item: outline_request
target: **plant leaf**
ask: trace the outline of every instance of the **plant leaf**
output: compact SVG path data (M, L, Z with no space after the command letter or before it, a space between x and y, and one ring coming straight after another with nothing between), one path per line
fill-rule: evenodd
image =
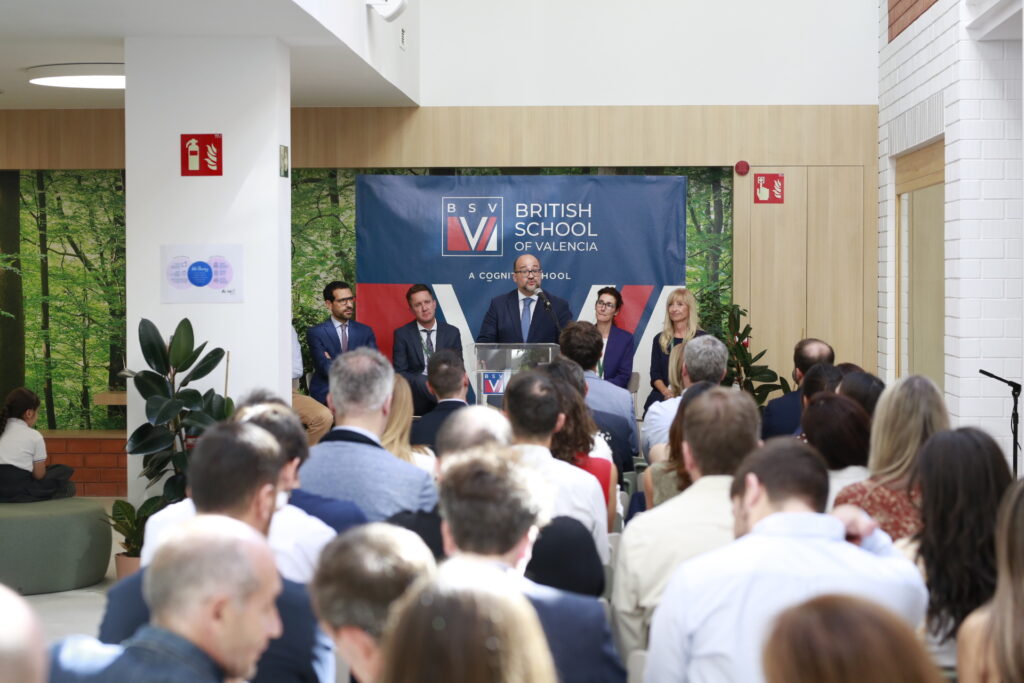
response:
M171 451L166 450L152 455L154 456L145 464L140 476L145 476L153 485L166 473L168 463L170 462L173 455Z
M198 362L185 378L182 382L181 386L183 387L194 381L206 376L216 367L223 358L225 354L224 350L218 347L212 350Z
M166 424L176 417L184 406L184 402L180 400L166 398L162 396L151 396L146 402L146 411L147 419L154 425L162 425Z
M184 369L180 366L194 354L194 337L192 325L188 318L183 318L179 323L171 339L169 347L169 361L172 368L179 372Z
M176 371L180 373L184 372L190 368L200 356L209 342L204 342L200 345L199 345L185 361L179 365L175 366Z
M175 398L183 402L185 407L189 410L199 410L203 409L203 397L196 389L184 389L179 391L175 394Z
M215 419L206 413L201 411L191 411L184 417L183 424L189 427L194 427L201 431L216 423Z
M171 398L171 388L165 376L149 370L138 373L133 379L133 383L142 397L147 400L153 396L162 396L166 398Z
M139 426L129 438L126 447L128 453L135 455L146 455L159 452L170 448L174 441L174 435L165 427L152 425L147 422Z
M150 320L143 318L139 325L139 340L143 355L150 368L161 375L166 375L170 370L167 347L156 325Z
M168 478L165 482L163 492L163 497L169 502L176 502L184 498L186 485L185 480L185 476L181 474L177 474Z
M165 499L161 496L152 496L142 503L137 510L136 516L138 520L143 521L147 519L154 514L165 507L167 503Z

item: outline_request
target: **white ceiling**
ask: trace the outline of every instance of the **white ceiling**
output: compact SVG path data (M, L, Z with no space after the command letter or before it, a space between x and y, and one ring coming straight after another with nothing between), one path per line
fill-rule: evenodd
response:
M292 106L415 106L415 102L291 0L172 0L162 3L151 0L1 0L0 19L0 109L123 108L125 99L121 91L100 91L44 87L29 84L25 68L37 65L70 62L123 62L123 40L125 36L221 35L226 36L277 36L291 48Z

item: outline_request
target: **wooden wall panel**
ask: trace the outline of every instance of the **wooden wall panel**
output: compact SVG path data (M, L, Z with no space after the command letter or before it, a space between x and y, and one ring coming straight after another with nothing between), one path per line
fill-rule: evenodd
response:
M124 169L124 110L0 110L0 169Z
M945 160L944 155L944 138L933 143L895 159L895 172L896 194L898 195L933 185L944 183Z

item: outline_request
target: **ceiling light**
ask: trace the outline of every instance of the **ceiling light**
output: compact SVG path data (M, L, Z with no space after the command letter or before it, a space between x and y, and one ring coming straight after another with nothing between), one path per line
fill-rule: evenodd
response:
M30 83L37 85L72 88L105 89L125 89L124 63L64 63L60 64L39 65L27 68Z

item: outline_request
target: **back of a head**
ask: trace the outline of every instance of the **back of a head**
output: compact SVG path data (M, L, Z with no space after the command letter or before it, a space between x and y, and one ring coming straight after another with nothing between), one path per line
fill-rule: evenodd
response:
M555 430L560 412L559 396L551 380L541 372L535 370L518 373L512 377L508 384L504 395L505 407L512 429L514 437L518 439L547 439Z
M427 365L427 381L440 399L457 397L461 390L466 373L463 361L459 354L451 349L438 349L430 358Z
M216 424L207 429L199 439L190 459L188 478L192 498L198 512L207 513L236 514L245 508L260 489L267 484L276 486L284 461L279 443L268 431L252 423L225 422Z
M1020 531L1024 526L1024 481L1016 481L1007 490L999 507L996 530L997 586L990 608L991 619L989 637L994 646L997 672L1003 681L1024 681L1024 648L1019 647L1024 632L1024 565L1024 535Z
M394 372L392 365L379 351L365 346L339 355L332 364L329 373L330 392L336 414L343 416L352 413L363 413L377 411L389 401L392 391Z
M558 394L562 413L565 417L562 427L551 438L550 450L553 456L571 463L575 461L577 454L589 454L594 448L594 436L597 431L597 427L582 395L568 383L560 379L553 379L552 381Z
M435 570L435 560L429 549L418 535L406 529L385 523L373 523L356 527L336 537L322 551L315 574L309 588L312 602L318 617L335 629L350 626L358 627L375 638L381 637L391 605L419 578L432 576Z
M155 622L188 617L195 608L214 596L227 595L242 602L259 588L260 579L254 561L254 552L261 552L273 559L265 538L248 525L232 518L218 515L201 515L177 526L168 532L143 576L143 594Z
M745 458L735 473L730 492L730 498L742 497L745 492L747 475L752 473L766 490L769 501L776 506L781 506L788 501L794 500L802 502L816 512L824 512L827 504L829 488L829 477L824 459L813 447L792 437L776 437L767 441L765 445Z
M728 350L724 343L711 335L702 335L691 340L686 344L683 359L690 382L708 381L717 384L721 382L726 370L728 359Z
M716 387L704 392L686 407L683 422L683 440L688 444L702 475L732 474L744 457L757 446L760 432L760 419L756 404L746 392Z
M449 683L554 683L557 679L547 640L535 611L509 576L492 566L456 558L445 563L433 580L419 582L397 603L389 621L383 649L383 669L379 683L427 683L437 681Z
M485 405L473 405L454 412L443 422L437 434L435 442L437 458L440 458L486 445L506 446L512 443L512 433L509 421L500 411Z
M0 622L0 683L42 683L47 680L47 663L44 638L40 622L30 605L19 595L0 583L0 615L4 615Z
M879 401L873 422L870 444L869 468L873 477L882 482L895 481L905 482L912 472L920 446L934 433L949 428L949 419L941 392L931 380L922 376L916 375L899 380L884 391Z
M567 324L559 336L559 344L561 353L578 364L585 370L593 370L597 365L603 351L603 341L601 335L594 324L584 321L578 321Z
M538 371L542 372L552 379L562 381L566 383L576 390L581 396L586 396L586 381L583 368L579 364L565 356L560 356L553 361L539 367Z
M818 363L834 364L835 356L833 348L822 340L814 338L807 338L798 342L794 348L794 367L804 374L814 365Z
M532 469L519 466L515 452L507 449L481 449L477 451L445 458L439 489L439 511L448 526L453 540L460 551L481 555L502 555L513 549L531 527L543 525L547 521L548 513L543 486Z
M288 406L278 401L271 401L251 404L240 407L232 418L235 422L256 424L266 430L278 441L284 465L298 457L300 463L307 459L309 452L308 442L305 431L299 418Z
M8 418L21 418L28 410L37 410L40 405L40 400L36 394L30 390L24 387L19 387L8 393L0 410L0 434L4 431Z
M801 426L807 441L819 451L825 459L830 470L839 470L853 466L867 466L870 435L870 419L861 407L851 399L836 394L824 392L814 396L803 412L801 418Z
M860 404L870 418L873 417L879 399L886 387L884 382L875 375L865 372L855 372L846 373L836 392L848 397Z
M843 376L840 370L835 366L828 363L817 363L807 371L801 384L802 396L805 400L811 398L820 393L834 393L842 380Z
M824 595L787 609L779 615L764 647L763 660L766 683L861 683L865 682L940 683L943 679L913 630L898 617L877 604L856 597L839 595Z

